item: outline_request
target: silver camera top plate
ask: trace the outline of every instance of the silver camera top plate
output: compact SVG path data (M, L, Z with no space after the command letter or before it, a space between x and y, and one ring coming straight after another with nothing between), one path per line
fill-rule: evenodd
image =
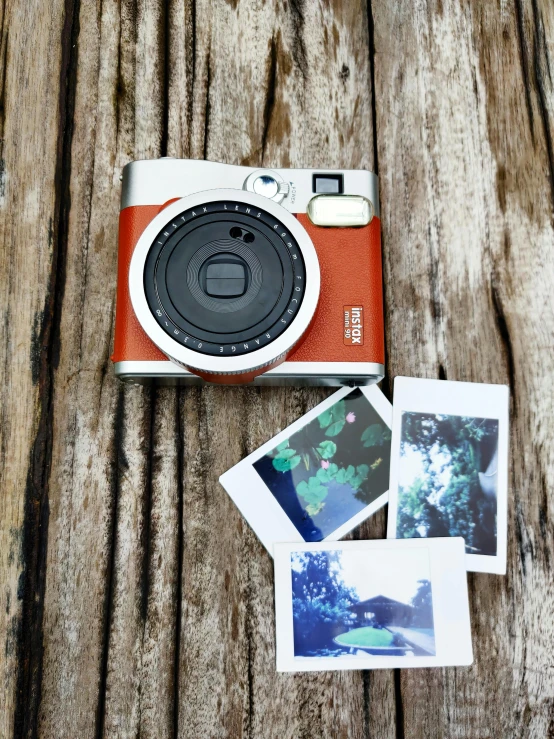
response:
M266 169L224 164L202 160L166 158L133 161L124 167L122 177L121 209L132 206L163 204L170 200L217 188L232 189L245 192L245 185L253 174L261 175L264 171L276 181L278 190L274 193L268 183L268 194L273 193L269 198L291 213L307 213L309 201L317 194L313 190L313 175L340 174L343 179L343 193L350 195L359 195L371 202L374 216L379 217L378 177L368 170L282 169ZM246 184L246 190L250 190L250 186Z

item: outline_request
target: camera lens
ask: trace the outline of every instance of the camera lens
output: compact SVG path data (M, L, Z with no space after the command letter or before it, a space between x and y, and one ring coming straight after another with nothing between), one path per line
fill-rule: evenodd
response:
M228 357L249 353L269 344L286 331L296 317L304 298L306 277L304 260L299 245L289 229L273 214L239 201L214 201L183 211L172 219L156 237L147 255L144 270L144 289L150 311L160 326L175 341L198 353Z

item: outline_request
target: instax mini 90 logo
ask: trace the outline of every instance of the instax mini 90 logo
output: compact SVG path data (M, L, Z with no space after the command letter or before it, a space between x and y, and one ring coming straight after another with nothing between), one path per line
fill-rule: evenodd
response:
M356 345L360 346L364 343L363 320L363 306L344 306L344 344L349 345Z

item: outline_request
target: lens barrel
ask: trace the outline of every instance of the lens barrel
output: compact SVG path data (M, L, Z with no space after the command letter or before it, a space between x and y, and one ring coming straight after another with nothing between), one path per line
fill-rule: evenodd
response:
M296 218L283 208L258 195L236 191L209 191L172 203L157 216L139 240L132 260L129 285L134 309L143 327L153 341L172 359L195 371L218 375L249 373L284 359L308 326L315 310L319 293L319 267L313 244ZM140 270L140 288L136 283ZM153 332L152 319L157 327Z

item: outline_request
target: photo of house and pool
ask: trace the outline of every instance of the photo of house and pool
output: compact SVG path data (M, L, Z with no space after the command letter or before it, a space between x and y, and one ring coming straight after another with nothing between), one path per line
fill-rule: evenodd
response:
M336 658L357 656L366 658L373 656L403 657L432 656L436 655L432 588L428 551L423 548L407 548L398 550L366 550L296 551L291 553L293 628L295 657Z
M388 490L389 476L391 430L360 389L356 389L324 410L318 416L252 464L254 468L289 519L306 542L317 542L328 536L375 501Z

